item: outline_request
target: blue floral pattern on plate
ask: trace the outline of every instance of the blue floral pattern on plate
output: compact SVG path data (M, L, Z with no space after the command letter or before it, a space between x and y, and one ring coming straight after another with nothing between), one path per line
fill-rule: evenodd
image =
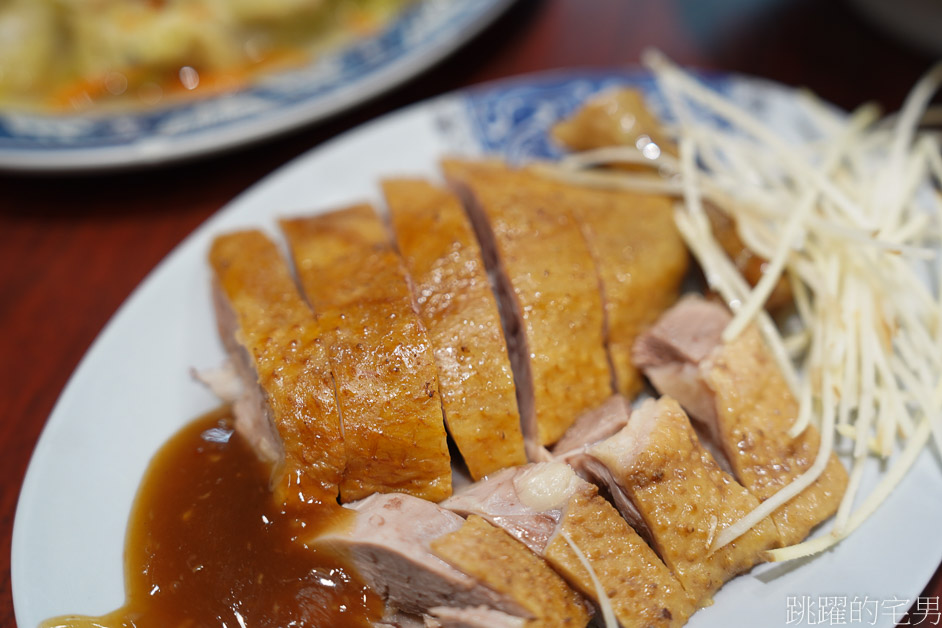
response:
M621 70L603 69L595 71L561 71L498 82L470 90L466 96L466 113L472 134L484 152L499 154L515 164L530 159L556 159L562 155L561 147L554 143L549 131L553 124L570 115L591 96L615 87L630 87L642 89L648 105L660 118L670 120L671 115L652 75L639 68ZM730 75L713 74L700 76L712 89L722 93L728 92L735 83Z
M631 87L643 90L648 105L659 118L671 122L673 116L652 75L641 68L626 68L622 70L600 69L595 71L573 70L548 72L490 83L463 93L464 109L461 116L476 147L484 153L498 154L514 164L534 159L558 159L563 153L561 147L554 143L549 132L554 123L570 115L591 96L615 87ZM804 110L792 89L755 78L746 79L733 74L712 72L697 74L697 78L713 90L737 103L758 119L784 122L782 134L795 140L808 141L821 136L821 128ZM709 118L714 125L727 126L727 121L711 115L694 103L688 103L690 115ZM835 109L835 115L842 115Z

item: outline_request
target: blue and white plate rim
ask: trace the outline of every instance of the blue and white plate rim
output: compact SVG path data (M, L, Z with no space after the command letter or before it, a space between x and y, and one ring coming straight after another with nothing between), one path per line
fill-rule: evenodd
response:
M325 55L304 67L271 76L252 86L228 94L178 103L150 111L80 115L43 115L20 112L0 111L0 170L47 172L110 170L167 163L229 149L322 120L372 98L420 74L465 44L503 14L517 0L424 0L409 9L382 32Z

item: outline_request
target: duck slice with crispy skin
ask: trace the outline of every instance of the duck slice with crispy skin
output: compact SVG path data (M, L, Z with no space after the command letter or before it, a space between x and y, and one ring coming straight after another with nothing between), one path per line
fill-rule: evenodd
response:
M632 415L626 427L613 436L566 458L578 471L608 487L620 512L646 537L689 594L703 605L710 603L713 595L727 580L761 562L764 551L780 545L778 532L770 520L765 519L736 541L712 553L711 545L716 535L759 505L758 500L719 467L712 457L700 444L697 436L680 406L672 399L663 396L660 400L648 399Z
M605 499L598 495L596 487L579 478L569 466L558 462L532 464L499 472L470 486L443 502L443 506L465 515L476 514L504 530L544 559L578 591L598 604L603 601L594 582L593 575L598 579L617 619L623 627L681 626L695 609L695 602L652 550ZM591 572L584 566L583 557L591 568Z
M506 593L495 590L479 579L457 569L431 552L431 543L442 536L460 531L465 522L460 516L431 502L404 494L376 494L343 507L354 512L349 525L335 526L310 542L315 545L347 556L363 580L391 607L408 614L421 616L440 606L469 607L481 606L528 619L532 617L524 605Z
M557 184L582 231L598 272L605 317L605 343L612 366L616 391L630 399L640 392L644 379L631 359L632 347L637 337L655 322L660 315L677 300L682 282L687 272L689 259L687 249L674 223L671 199L667 197L596 189L573 185Z
M383 186L399 250L410 274L417 307L433 345L445 420L449 431L474 480L494 471L526 462L512 372L496 303L473 230L457 198L445 190L422 180L398 179L383 182Z
M368 205L360 205L328 213L281 221L305 294L323 324L340 412L347 463L340 489L341 501L349 502L377 492L402 492L436 501L451 493L451 468L438 390L437 376L428 335L414 310L406 272L377 213Z
M335 505L346 459L326 349L323 343L323 327L299 294L287 264L275 244L260 231L244 231L219 236L213 243L208 256L214 273L213 297L220 335L243 384L242 394L234 403L235 427L261 457L273 465L273 488L277 500L289 507L302 509L318 505Z
M564 580L541 559L503 530L492 525L480 517L471 515L460 530L446 534L431 542L431 548L433 553L461 571L484 583L492 589L506 595L524 606L533 617L524 624L528 628L561 628L586 626L591 616L584 599L566 584Z
M546 182L528 173L511 170L498 163L448 160L442 164L447 179L463 196L489 268L495 272L516 384L524 435L531 459L538 456L538 448L556 442L581 413L601 404L611 393L611 374L604 346L602 305L594 263L574 216L559 192Z
M787 434L797 415L798 404L756 327L752 324L734 340L724 344L721 334L732 317L725 307L697 296L687 296L668 311L636 344L634 354L636 362L659 391L677 399L693 419L702 422L707 433L725 457L736 479L761 501L770 497L810 467L819 451L820 434L813 426L808 426L800 436L793 438ZM786 546L806 538L812 528L836 512L848 482L846 469L833 453L822 475L800 494L774 511L771 517Z

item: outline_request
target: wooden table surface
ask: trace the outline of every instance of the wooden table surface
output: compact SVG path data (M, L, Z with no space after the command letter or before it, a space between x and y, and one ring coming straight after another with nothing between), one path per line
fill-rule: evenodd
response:
M726 2L715 0L520 0L506 15L467 46L408 84L328 121L244 149L183 164L133 172L77 176L0 174L0 484L0 626L14 626L10 576L10 543L16 503L32 449L55 402L75 366L108 319L145 275L185 236L244 189L304 151L364 121L418 100L483 81L550 68L635 64L642 50L653 45L681 64L764 76L790 85L805 86L846 109L871 99L894 111L932 58L881 33L843 1L781 0ZM924 596L942 594L942 571L937 571Z

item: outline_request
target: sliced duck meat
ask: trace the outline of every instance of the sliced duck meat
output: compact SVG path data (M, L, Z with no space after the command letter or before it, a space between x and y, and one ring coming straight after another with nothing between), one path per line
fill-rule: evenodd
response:
M529 628L553 628L584 627L591 617L586 601L566 584L564 580L541 559L503 530L492 525L480 517L471 515L460 530L441 536L431 543L432 552L453 566L521 604L533 617L524 624Z
M689 594L703 605L710 603L713 594L728 580L760 562L765 551L781 544L778 532L770 520L765 519L736 541L712 553L711 545L716 535L759 505L759 501L719 467L712 457L703 447L679 404L666 396L658 400L648 399L633 414L627 426L615 435L586 449L584 453L568 458L576 469L608 487L620 511L649 541Z
M544 559L578 591L597 604L609 604L621 626L681 626L695 609L695 601L683 588L653 551L606 500L598 495L596 487L579 478L570 466L557 462L532 464L504 471L480 481L468 489L449 498L443 505L462 514L476 514L506 531Z
M612 366L616 391L630 398L642 389L642 377L631 357L632 347L639 334L652 325L665 310L676 302L682 282L688 270L689 253L673 221L672 203L669 197L602 190L570 185L558 184L583 232L599 276L605 316L605 341Z
M360 576L389 606L414 615L424 615L433 607L446 606L469 607L483 606L527 619L531 616L524 607L509 596L491 588L479 580L453 567L432 553L430 544L439 537L460 530L465 523L461 517L431 502L404 494L376 494L346 506L355 512L352 524L333 528L313 542L346 555L357 570Z
M352 501L377 492L402 492L437 501L451 493L451 467L438 390L437 376L428 335L413 307L406 271L378 215L369 205L359 205L334 212L282 221L305 294L323 324L341 417L347 464L340 489L342 502Z
M787 433L797 416L798 404L756 327L751 325L733 341L722 343L722 332L732 317L725 307L697 296L687 296L667 312L660 321L640 338L635 348L635 360L658 390L677 399L694 419L700 421L725 457L736 479L761 501L767 499L810 467L819 451L820 433L811 425L798 437L791 438ZM813 527L835 513L847 485L847 472L833 453L822 475L800 494L773 512L772 517L785 545L790 545L804 539Z
M623 396L615 394L599 407L582 414L555 445L552 450L552 456L557 457L563 456L567 453L601 441L617 433L627 425L631 410L628 400Z
M529 625L526 619L483 607L466 608L444 607L437 607L430 610L431 614L441 628L523 628Z
M497 470L526 462L512 371L497 306L473 229L457 198L445 190L422 180L399 179L384 182L383 187L399 249L411 277L416 304L433 345L445 420L449 431L473 479L478 479Z
M443 502L443 506L465 516L476 514L483 517L493 524L505 530L537 554L541 554L558 527L562 514L561 508L533 509L522 502L517 492L516 482L523 472L531 466L506 469L491 475L462 489ZM569 482L569 476L567 472L560 481Z
M286 262L274 243L259 231L243 231L217 237L210 250L209 258L214 274L214 303L220 336L243 384L242 392L233 405L236 428L262 458L273 465L272 484L277 500L291 507L305 508L319 504L335 506L346 459L341 437L341 429L327 355L323 342L323 328L299 293Z
M612 379L603 340L604 324L599 284L593 261L579 227L564 199L552 185L533 175L490 162L445 161L443 167L447 178L463 195L489 268L495 273L516 384L520 412L529 456L534 457L536 448L556 442L582 412L600 405L612 392Z
M374 628L525 628L529 624L527 619L509 614L483 606L473 607L456 607L443 606L430 608L427 614L420 616L392 610L379 621L372 624Z
M443 628L443 624L429 615L416 615L404 612L391 607L387 607L381 620L372 623L373 628Z

